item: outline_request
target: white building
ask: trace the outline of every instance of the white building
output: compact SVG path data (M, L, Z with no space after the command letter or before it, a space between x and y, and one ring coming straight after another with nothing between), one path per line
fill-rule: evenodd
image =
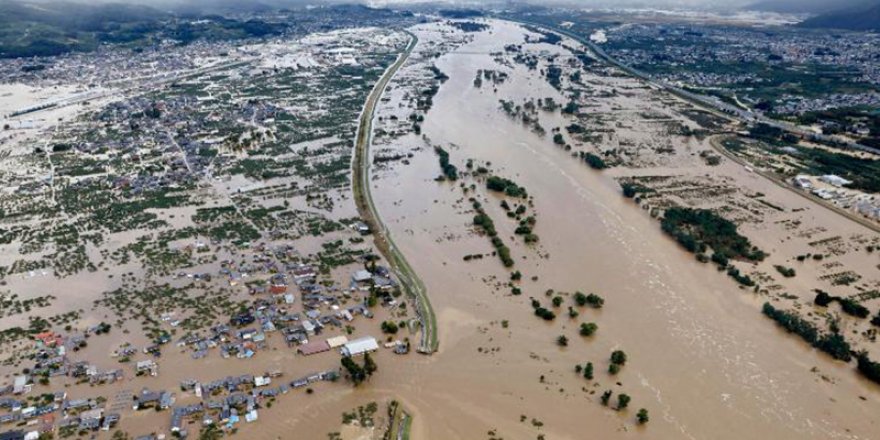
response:
M13 389L13 393L17 395L20 394L24 394L30 392L32 385L28 383L28 377L25 375L21 375L16 377L15 376Z
M838 187L842 187L853 182L836 175L824 175L819 178L819 180L825 183Z
M351 357L365 354L371 352L377 351L379 347L376 339L372 337L365 337L350 341L343 346L340 351L343 356Z
M366 270L361 269L355 272L352 278L354 282L360 283L362 282L366 282L372 279L372 273Z

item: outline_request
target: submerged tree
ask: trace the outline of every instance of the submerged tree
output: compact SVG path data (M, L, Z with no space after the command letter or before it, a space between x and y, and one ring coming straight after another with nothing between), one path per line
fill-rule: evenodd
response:
M601 402L603 406L607 406L613 393L611 390L607 390L602 394L601 398Z
M354 384L358 385L366 379L367 375L364 369L359 365L350 357L345 356L341 360L341 365L345 368Z
M580 327L580 335L587 337L592 336L596 332L598 328L597 324L593 323L582 323Z
M583 373L584 378L588 380L592 380L593 378L593 364L589 361L584 368Z
M364 366L363 368L366 375L370 376L378 370L378 366L372 358L368 352L364 357Z

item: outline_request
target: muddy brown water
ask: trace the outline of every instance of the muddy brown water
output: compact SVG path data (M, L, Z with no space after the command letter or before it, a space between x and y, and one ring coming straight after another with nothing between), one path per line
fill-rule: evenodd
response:
M514 222L505 218L497 197L477 191L524 275L523 296L515 297L495 285L508 279L509 274L494 257L465 263L463 255L492 251L487 238L471 233L472 211L457 184L434 182L439 170L435 153L425 147L409 163L377 174L372 184L377 206L397 243L426 284L438 318L441 351L431 356L398 357L383 349L377 356L380 372L361 388L319 383L311 395L299 391L280 397L277 405L261 411L259 423L240 425L238 437L260 439L321 439L340 429L341 413L373 401L400 400L414 416L413 439L535 439L541 433L548 439L644 437L662 439L778 439L877 438L880 394L876 386L858 378L851 365L838 364L781 331L758 313L761 301L675 246L644 211L622 197L612 176L593 171L499 111L498 99L560 97L542 78L520 66L498 93L472 87L477 69L498 67L488 52L502 50L505 44L522 42L523 30L511 23L493 22L493 31L476 34L474 41L434 61L451 78L442 86L421 129L433 142L444 146L461 170L467 158L492 162L492 169L526 187L534 199L540 245L532 250L513 237ZM162 372L150 387L173 389L180 378L199 375L203 380L276 368L285 370L286 378L339 365L335 353L295 358L279 346L279 350L259 353L250 363L212 359L189 363L183 353L169 353ZM545 290L599 292L606 300L603 310L582 310L579 318L571 320L561 308L552 324L533 316L529 296L549 305ZM625 393L633 397L629 409L617 412L598 403L604 390ZM609 353L624 349L630 358L617 377L607 375ZM164 422L142 414L124 421L139 433ZM595 365L595 381L588 382L574 373L574 365L589 362ZM596 336L585 340L576 334L580 323L589 321L600 325ZM645 427L634 422L638 408L648 408L652 420ZM421 139L411 135L392 141L404 148L420 145ZM415 29L423 43L435 35L430 25ZM547 129L565 123L559 116L541 118ZM377 333L378 322L358 325L360 333ZM93 391L107 395L111 390L137 387L128 383ZM554 342L559 334L569 337L569 347L559 348ZM80 387L77 394L89 394L89 387Z
M497 68L488 53L522 40L522 30L513 24L497 23L491 33L479 33L473 42L435 61L450 78L441 88L422 130L436 144L447 145L454 162L461 166L468 157L491 162L498 173L525 186L533 197L539 218L536 230L548 260L520 245L511 248L525 279L538 275L538 282L523 281L523 297L509 297L504 289L495 292L483 279L492 275L506 281L507 273L494 258L464 263L462 255L491 250L486 238L467 234L471 217L461 192L451 184L434 182L437 158L429 151L416 156L411 165L379 177L374 183L374 197L397 242L427 286L439 318L441 352L385 376L365 392L398 394L416 411L415 439L484 438L492 428L504 438L534 438L539 434L563 439L641 436L652 438L873 438L880 433L876 411L880 402L877 387L858 378L851 366L834 362L780 331L759 313L760 301L675 246L648 215L620 196L616 182L584 166L498 111L498 94L471 84L478 68ZM550 325L532 316L529 295L550 302L542 293L547 289L593 291L604 296L607 304L601 311L584 311L576 321L561 315ZM521 68L499 92L513 98L554 96L544 80ZM597 396L607 389L633 396L629 410L618 412L600 406ZM614 379L606 373L610 351L623 348L631 359ZM508 244L515 224L505 219L496 201L485 204ZM594 362L597 387L574 375L575 363ZM597 321L600 331L588 341L576 335L580 321ZM652 419L646 428L633 423L637 408L648 408ZM572 342L562 350L553 343L557 335L566 334ZM834 379L835 383L825 382L812 368ZM478 352L478 348L495 348L491 355ZM531 423L532 417L544 423L539 429ZM509 320L509 329L501 328L501 320Z

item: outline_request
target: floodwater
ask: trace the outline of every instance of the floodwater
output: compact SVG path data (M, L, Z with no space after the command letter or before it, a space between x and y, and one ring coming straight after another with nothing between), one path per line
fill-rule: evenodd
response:
M441 352L411 365L395 365L391 378L386 373L362 393L398 396L415 411L415 439L483 439L491 429L500 437L570 439L633 436L706 439L745 438L875 438L879 432L877 412L880 396L876 386L858 378L850 366L834 362L781 331L759 313L759 301L711 268L700 264L663 235L656 222L621 195L613 179L593 171L498 110L498 99L560 97L534 72L517 65L517 73L494 94L490 88L472 86L477 69L498 69L489 53L523 41L523 30L512 24L496 23L492 31L477 33L474 41L434 61L450 79L442 86L421 129L432 142L444 146L461 170L466 159L491 162L494 171L526 187L534 199L540 243L538 252L521 245L510 246L524 280L522 297L509 296L507 287L496 290L493 282L509 278L495 257L464 263L463 255L490 251L488 239L468 233L473 213L457 184L435 182L438 158L427 148L413 158L412 164L376 177L373 194L395 240L426 284L439 319ZM528 299L532 296L547 304L546 290L597 292L606 298L605 307L570 320L563 310L552 324L534 317ZM496 198L477 190L506 243L513 244L515 223L505 218ZM629 410L618 412L600 405L599 396L605 389L632 396ZM608 355L615 349L625 350L630 359L617 377L607 375ZM589 361L596 366L596 380L592 384L574 374L574 366ZM577 326L583 321L598 322L599 332L589 340L577 336ZM633 418L639 407L650 410L649 426L637 427ZM567 348L556 347L555 337L565 334L571 340ZM418 142L411 136L394 141L402 144Z
M433 180L439 172L437 155L417 135L403 136L391 142L404 151L420 148L406 165L377 172L372 183L377 206L396 242L425 283L438 317L441 351L431 356L396 356L384 349L375 355L380 371L366 384L355 389L345 384L314 384L314 395L296 389L269 408L261 410L259 422L240 426L236 437L250 439L320 439L337 430L346 438L368 437L364 430L340 427L342 413L371 402L401 401L414 418L413 440L529 439L567 439L635 437L671 439L868 439L878 437L879 387L860 379L850 366L834 362L779 329L759 313L760 300L708 266L700 264L662 234L656 221L620 194L611 172L596 172L499 110L499 98L521 102L525 98L562 97L536 72L517 64L511 77L494 92L490 84L476 89L472 83L478 69L501 69L490 54L511 43L522 43L524 30L510 23L493 22L493 30L474 34L474 40L433 61L449 78L442 86L421 128L427 138L449 150L452 162L463 170L466 159L491 163L493 171L526 187L534 199L540 245L530 249L512 234L516 224L504 216L497 197L487 194L478 181L476 192L465 195L458 184ZM174 389L180 379L195 377L205 380L280 368L286 382L307 373L339 367L336 353L296 357L276 339L273 348L248 361L209 358L193 362L186 351L169 349L158 377L145 379L151 389ZM523 274L523 296L511 296L504 284L510 276L494 256L464 263L463 255L491 252L489 240L470 231L473 214L467 198L474 195L482 200ZM533 296L547 306L546 290L596 292L606 299L602 310L582 309L579 318L570 320L562 307L551 324L535 317L528 299ZM122 396L140 389L129 380L95 389L83 384L67 389L72 396ZM167 419L143 412L124 419L121 427L136 435L166 427ZM144 342L116 330L85 351L97 360L122 341ZM622 393L632 396L629 409L619 412L600 404L599 397L604 390ZM618 376L606 374L610 352L624 349L629 359ZM755 176L739 170L735 175L777 197L795 197L765 183L754 184ZM438 38L435 24L414 28L422 46ZM595 380L589 382L573 372L575 364L595 365ZM597 322L599 332L589 339L578 336L580 322ZM558 115L542 114L541 123L548 129L569 123ZM357 322L358 335L378 333L379 317L373 322ZM635 424L635 413L645 407L652 418L646 427ZM558 46L525 45L533 51L559 52ZM554 343L559 335L567 335L570 344L563 349ZM195 402L193 397L178 392L179 403ZM104 358L100 369L112 368L116 361ZM389 95L403 96L393 83ZM382 111L398 106L392 101Z

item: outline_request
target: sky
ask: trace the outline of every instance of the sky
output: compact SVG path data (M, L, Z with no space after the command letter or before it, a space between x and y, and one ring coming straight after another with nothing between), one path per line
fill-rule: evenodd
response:
M508 5L513 4L533 4L571 6L587 8L611 8L618 9L627 8L732 11L750 9L749 6L758 4L763 5L772 4L779 7L769 9L765 7L758 9L773 10L780 12L826 12L830 10L844 8L862 2L880 2L880 0L71 0L86 3L135 3L150 6L165 7L182 3L192 5L219 3L246 5L249 1L271 5L338 3L351 3L358 2L376 6L403 5L421 3L444 3L463 7ZM24 0L50 2L54 0Z

